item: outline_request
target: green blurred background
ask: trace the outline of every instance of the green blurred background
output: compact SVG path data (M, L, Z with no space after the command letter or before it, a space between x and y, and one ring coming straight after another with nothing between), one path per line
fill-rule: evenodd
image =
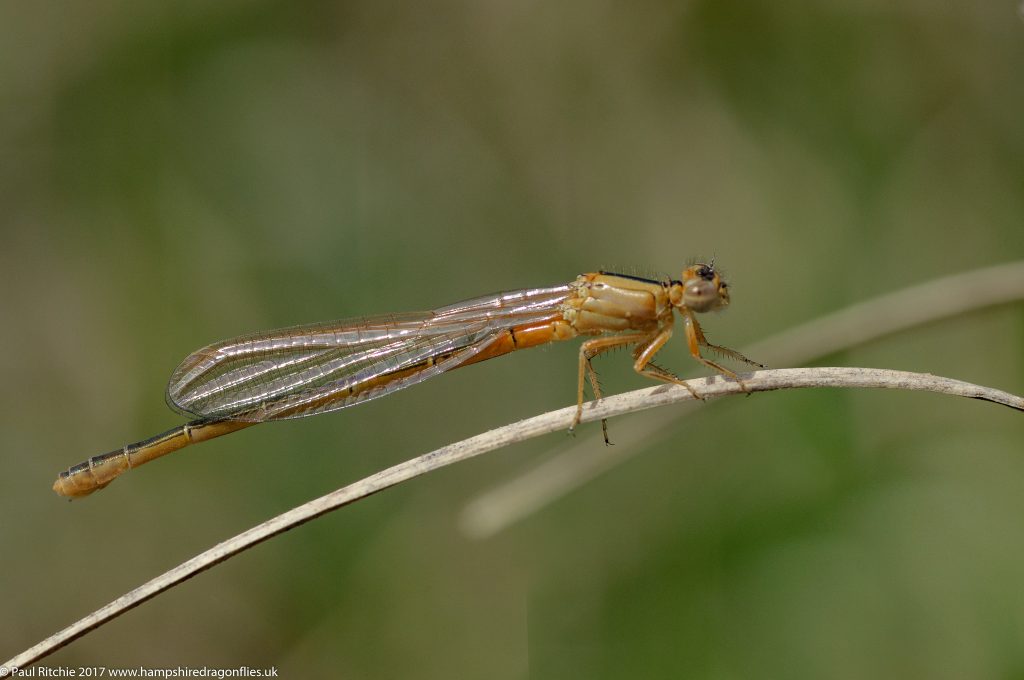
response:
M430 449L574 401L576 342L506 357L337 414L252 428L145 467L83 502L63 503L48 488L60 468L179 423L162 401L166 378L181 358L203 344L248 331L363 314L428 308L496 290L558 283L595 268L636 267L675 274L691 257L714 255L730 277L734 305L706 323L710 340L738 347L856 301L939 276L1024 257L1024 24L1010 2L656 2L442 2L3 3L0 7L0 263L3 273L3 479L0 483L0 658L5 658L220 540L309 498ZM562 434L535 440L415 481L288 533L147 603L47 660L69 665L277 665L283 677L415 678L707 678L1024 677L1024 417L998 406L934 395L869 391L803 391L708 403L657 447L632 434L613 440L646 453L489 541L466 539L455 521L469 497L571 444ZM925 371L1024 393L1024 311L1011 305L935 324L820 362ZM643 386L620 353L597 364L609 392ZM661 362L685 375L701 374L676 342Z

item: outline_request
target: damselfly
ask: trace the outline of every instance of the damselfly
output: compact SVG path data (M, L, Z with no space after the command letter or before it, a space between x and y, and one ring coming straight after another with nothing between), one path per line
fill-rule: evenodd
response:
M52 488L60 495L79 498L107 485L121 473L186 446L263 422L330 412L385 395L450 370L523 349L579 336L602 336L585 340L579 350L576 413L569 431L574 430L582 416L585 382L589 380L596 398L602 395L591 359L614 348L633 345L633 369L643 376L683 386L699 398L693 386L651 361L672 335L675 313L682 315L689 351L697 361L737 381L738 374L701 354L702 347L753 366L763 367L731 349L708 343L694 314L721 309L729 304L729 288L712 264L697 263L684 269L680 280L657 280L607 272L581 274L572 283L551 287L504 292L464 301L431 311L376 316L302 326L244 336L206 346L187 357L172 374L167 390L168 405L193 420L156 436L92 458L61 473Z

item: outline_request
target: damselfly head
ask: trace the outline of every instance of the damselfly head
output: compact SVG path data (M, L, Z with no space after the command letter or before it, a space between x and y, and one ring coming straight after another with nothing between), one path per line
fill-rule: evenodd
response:
M695 312L706 312L721 309L728 305L730 300L728 286L712 263L696 263L686 268L682 273L681 281L673 283L670 297L674 306L684 306Z

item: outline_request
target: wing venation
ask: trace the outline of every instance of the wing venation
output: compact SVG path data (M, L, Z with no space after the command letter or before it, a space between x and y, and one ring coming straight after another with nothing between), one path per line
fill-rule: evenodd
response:
M396 391L466 363L509 328L554 316L570 292L569 285L550 288L525 290L480 297L431 311L368 317L296 327L244 336L207 346L191 354L175 369L168 384L167 399L170 407L189 416L257 421L299 417L336 410Z

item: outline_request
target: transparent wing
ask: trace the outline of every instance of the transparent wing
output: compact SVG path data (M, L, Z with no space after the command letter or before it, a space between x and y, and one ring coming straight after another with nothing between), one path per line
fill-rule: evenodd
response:
M192 353L173 372L166 392L170 407L189 416L255 421L299 417L336 410L393 392L466 363L513 326L543 320L557 314L572 289L567 285L550 288L521 290L480 297L431 311L362 318L296 327L245 336L211 345Z

